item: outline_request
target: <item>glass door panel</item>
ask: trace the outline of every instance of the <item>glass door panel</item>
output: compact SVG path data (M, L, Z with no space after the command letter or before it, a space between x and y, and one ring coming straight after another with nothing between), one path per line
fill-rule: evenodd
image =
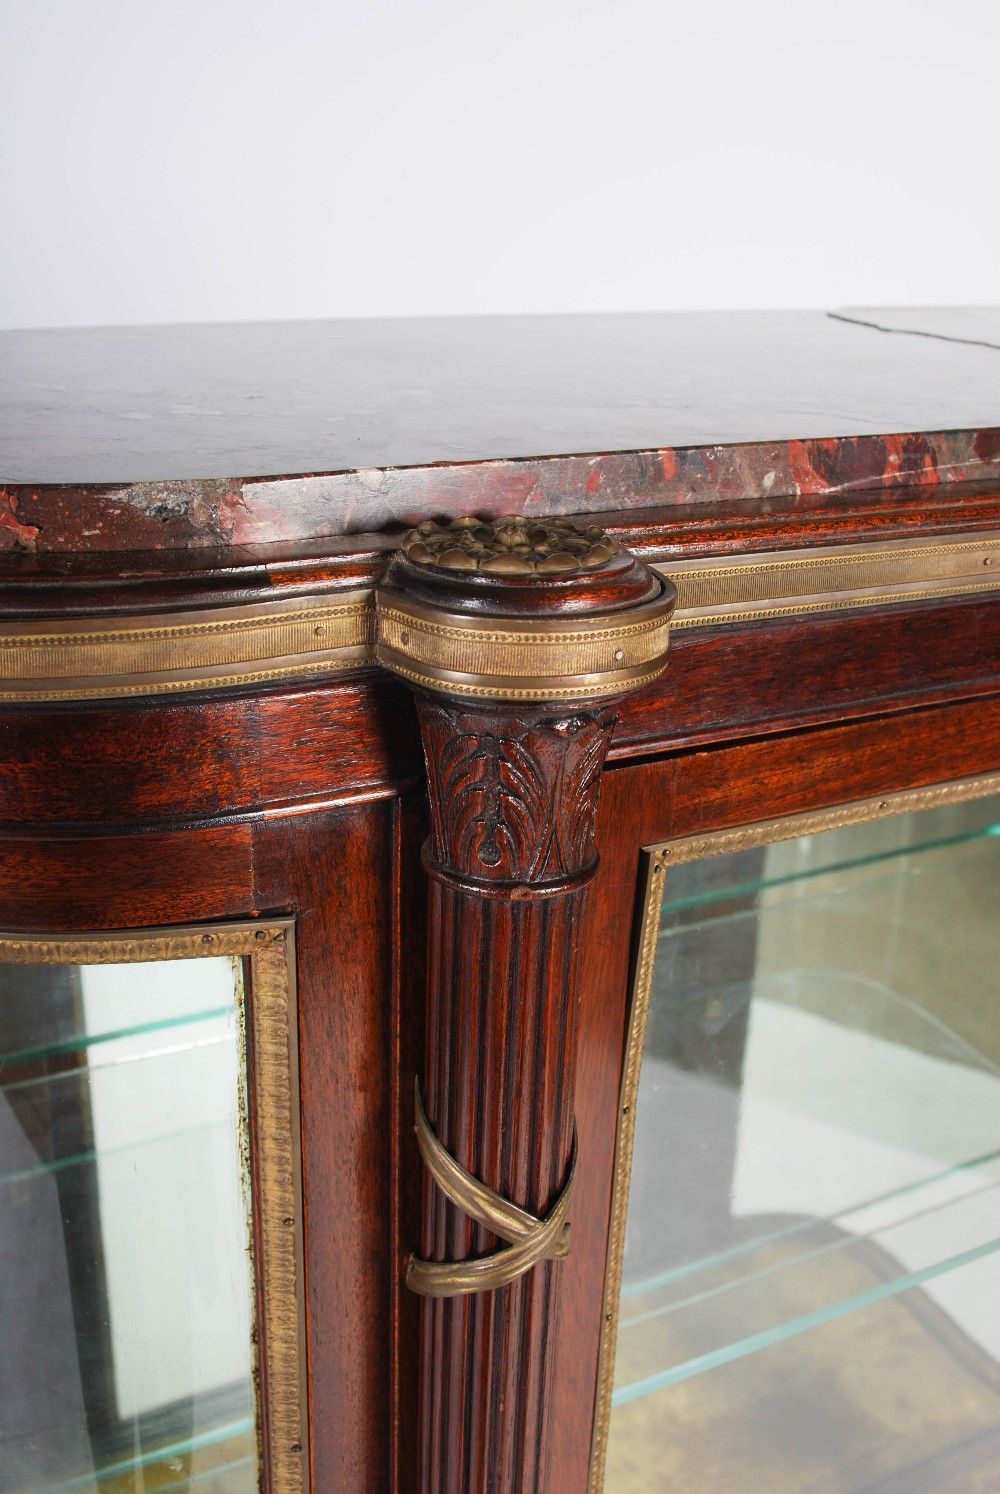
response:
M14 962L0 961L0 1372L0 1491L4 1494L107 1494L202 1490L207 1494L251 1494L260 1487L253 1212L243 1016L245 960L237 955L143 961L135 941L123 962L114 962L114 940L104 941L101 963L25 963L13 938ZM256 956L255 939L284 939L284 929L221 936ZM297 1208L290 1191L280 1204L283 1228ZM304 1488L298 1469L288 1473L284 1488ZM286 1410L295 1404L296 1387L285 1387ZM282 1074L285 1097L290 1093L290 1062Z
M689 863L667 871L638 1094L605 1488L609 1494L731 1494L915 1494L929 1489L981 1494L1000 1485L1000 803L992 799L853 825Z

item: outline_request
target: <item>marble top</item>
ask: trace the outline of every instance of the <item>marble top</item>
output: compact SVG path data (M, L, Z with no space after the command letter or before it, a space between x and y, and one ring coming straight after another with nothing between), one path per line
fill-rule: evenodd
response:
M336 321L1 332L0 350L0 547L42 550L256 544L383 530L457 512L574 514L738 495L752 498L903 483L1000 478L1000 308L758 313L675 313Z

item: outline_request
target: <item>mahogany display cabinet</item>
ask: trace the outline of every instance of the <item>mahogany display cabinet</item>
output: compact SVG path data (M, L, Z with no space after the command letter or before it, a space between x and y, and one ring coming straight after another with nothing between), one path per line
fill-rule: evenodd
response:
M0 348L0 1490L316 1494L899 1494L1000 1489L1000 317L952 312L511 318L2 333Z

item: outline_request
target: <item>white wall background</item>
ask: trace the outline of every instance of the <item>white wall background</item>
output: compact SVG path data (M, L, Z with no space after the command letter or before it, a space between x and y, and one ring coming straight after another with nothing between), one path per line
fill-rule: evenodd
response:
M0 326L436 313L1000 302L1000 111L997 90L999 0L492 0L0 0Z

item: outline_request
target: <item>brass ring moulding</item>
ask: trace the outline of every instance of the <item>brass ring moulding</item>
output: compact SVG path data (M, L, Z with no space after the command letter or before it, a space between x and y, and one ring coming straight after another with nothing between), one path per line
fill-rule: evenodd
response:
M670 617L676 601L676 589L598 529L582 529L564 519L535 522L511 515L488 524L461 518L444 527L429 521L407 534L376 596L376 657L384 667L423 688L463 697L524 702L601 698L637 688L655 679L666 665Z

